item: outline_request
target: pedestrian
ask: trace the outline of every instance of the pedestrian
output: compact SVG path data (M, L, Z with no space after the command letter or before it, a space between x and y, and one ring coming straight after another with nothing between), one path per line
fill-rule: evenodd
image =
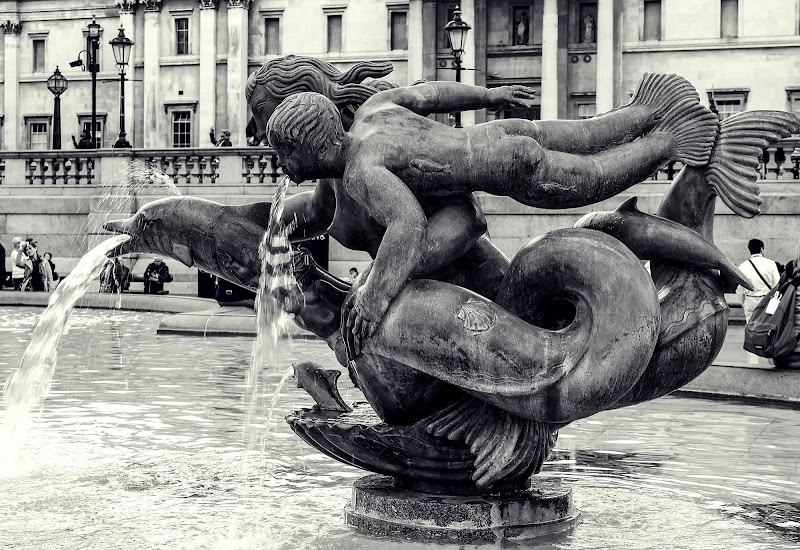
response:
M161 257L156 256L153 261L147 267L144 274L144 290L145 294L169 294L164 289L164 283L173 281L173 277L169 272L168 268Z
M356 267L351 267L349 271L350 278L349 283L354 283L359 274L359 273Z
M231 147L232 145L230 138L231 132L227 129L223 129L221 133L221 137L218 141L215 136L214 128L212 125L209 136L212 143L217 147Z
M20 237L14 237L13 242L14 249L10 254L12 269L12 283L14 290L21 291L25 276L26 261L27 257L24 251L28 244Z
M91 135L88 129L83 129L80 134L80 141L76 142L74 135L71 136L73 144L76 149L93 149L93 147Z
M745 275L750 282L754 290L750 291L740 286L737 287L736 293L742 305L746 323L748 323L756 307L764 296L778 283L780 276L776 263L763 255L765 248L763 241L756 239L751 239L748 243L748 248L751 254L750 258L739 266L740 271ZM748 364L758 364L758 356L747 352Z
M780 285L787 281L794 280L796 288L800 287L800 244L799 242L794 259L787 263L784 273L781 278ZM800 369L800 343L799 341L793 352L785 356L772 358L773 363L776 368L791 369ZM795 336L800 338L800 297L795 296L794 327Z
M0 264L0 291L6 283L6 279L8 275L6 269L6 254L5 249L1 243L0 245L0 257L2 257L2 261Z
M100 275L100 293L120 293L125 290L129 290L130 280L130 269L122 264L120 257L116 256L113 260L108 259Z
M25 281L22 286L22 290L38 292L49 292L53 290L53 279L50 264L41 257L34 243L26 246L25 253L30 261L30 267L26 270Z
M47 261L50 266L52 273L52 277L55 284L60 278L56 271L54 262L52 262L52 254L49 252L45 252L42 256L45 261Z

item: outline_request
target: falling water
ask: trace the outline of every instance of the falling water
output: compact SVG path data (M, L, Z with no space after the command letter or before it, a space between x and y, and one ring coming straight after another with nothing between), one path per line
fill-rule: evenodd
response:
M284 199L289 180L285 177L279 184L272 204L268 226L259 247L259 256L261 260L261 270L255 303L257 322L257 335L254 341L247 381L247 394L248 408L244 425L244 435L248 443L248 449L260 448L263 452L273 408L283 386L292 372L292 368L286 369L274 392L271 405L263 413L266 424L260 424L255 421L259 411L259 375L268 367L283 364L289 340L285 337L289 317L284 311L281 297L298 286L293 274L291 259L291 248L288 235L292 229L281 224ZM247 469L246 457L243 469Z
M119 235L110 238L97 246L86 254L72 271L58 286L50 298L48 306L37 321L31 340L22 357L19 368L13 372L5 384L4 393L7 408L5 418L0 435L0 449L8 449L21 441L28 423L30 410L44 399L49 391L57 360L57 346L76 303L86 292L90 284L100 273L107 259L106 254L131 238L126 235Z

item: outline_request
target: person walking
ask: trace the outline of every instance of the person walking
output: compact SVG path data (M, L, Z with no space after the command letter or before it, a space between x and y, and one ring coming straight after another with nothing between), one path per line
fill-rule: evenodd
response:
M36 292L51 292L53 289L53 280L51 268L49 263L41 257L35 245L30 244L26 246L25 253L30 261L30 267L26 270L25 281L23 284L23 290L28 290Z
M756 239L751 239L748 243L748 248L751 254L750 258L739 266L740 271L747 277L753 288L752 292L740 286L737 287L736 293L743 308L746 323L748 323L756 307L764 296L778 283L780 276L776 263L763 255L765 248L763 241ZM747 352L748 364L758 364L758 356Z

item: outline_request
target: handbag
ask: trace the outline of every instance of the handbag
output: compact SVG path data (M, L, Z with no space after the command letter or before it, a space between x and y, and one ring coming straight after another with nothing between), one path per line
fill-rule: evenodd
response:
M795 304L798 279L777 286L764 296L755 309L745 328L744 349L759 356L767 358L781 357L792 353L796 347L798 338L795 332Z

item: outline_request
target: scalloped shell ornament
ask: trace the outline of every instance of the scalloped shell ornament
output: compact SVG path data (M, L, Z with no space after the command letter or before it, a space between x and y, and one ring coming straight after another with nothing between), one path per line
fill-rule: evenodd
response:
M496 321L497 317L487 304L481 301L470 298L463 304L457 315L458 319L462 320L465 328L474 332L480 332L488 330Z

